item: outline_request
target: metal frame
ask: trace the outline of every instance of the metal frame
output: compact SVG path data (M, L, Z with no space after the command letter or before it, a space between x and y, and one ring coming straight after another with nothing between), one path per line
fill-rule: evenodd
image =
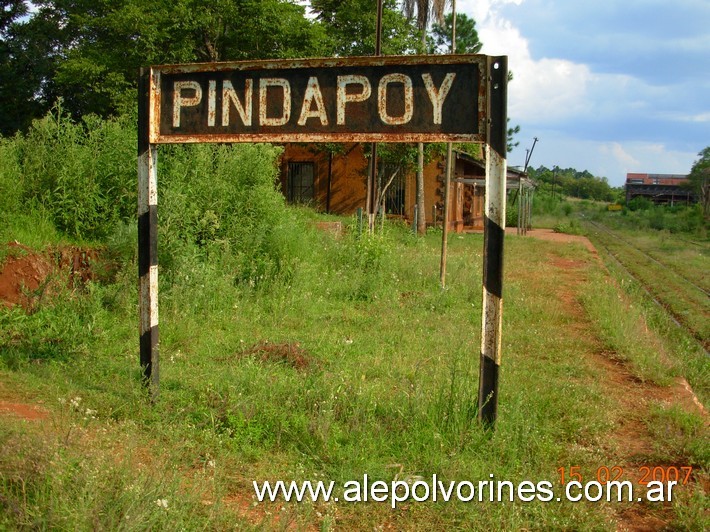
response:
M243 142L357 142L485 142L487 114L485 87L486 64L487 56L466 54L462 55L430 56L390 56L287 60L252 61L217 63L201 63L177 65L150 66L150 110L149 139L152 144L171 143L191 143L214 142L220 143ZM161 77L170 75L211 73L223 75L236 72L252 72L256 74L266 71L311 71L315 69L361 68L436 66L440 65L474 65L478 67L479 81L478 85L479 93L470 95L478 102L478 121L474 133L459 134L433 133L405 133L395 130L391 133L376 133L345 131L334 133L302 132L304 133L279 132L277 127L274 132L265 132L226 134L161 134L160 128L161 114Z
M138 252L140 295L140 360L145 384L149 387L153 401L157 398L159 385L158 280L157 143L236 142L451 142L456 141L484 143L486 156L486 197L484 222L483 293L479 388L479 419L485 426L493 427L497 416L498 380L501 357L503 261L503 246L505 229L507 116L507 57L490 57L482 55L449 55L451 56L365 57L341 59L316 59L156 66L140 70L139 87L138 147ZM316 133L268 133L229 135L160 135L160 79L162 75L178 73L219 72L238 70L267 70L291 68L318 68L322 67L453 64L477 64L479 68L479 94L471 94L478 106L478 123L473 134L410 133L402 132L387 134L355 131L324 135Z
M478 403L478 418L484 424L493 427L497 417L499 371L501 362L503 290L503 268L506 209L507 143L507 57L497 57L488 59L487 102L488 108L488 141L485 146L486 158L486 185L484 219L483 292L481 348Z

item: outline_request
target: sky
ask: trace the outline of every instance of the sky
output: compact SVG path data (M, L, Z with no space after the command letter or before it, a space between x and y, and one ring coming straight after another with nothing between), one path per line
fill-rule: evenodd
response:
M688 174L699 151L710 145L710 1L705 0L457 0L457 11L475 19L484 55L508 55L508 65L514 77L508 88L508 114L511 125L520 125L521 129L515 140L521 144L507 157L509 166L522 166L535 136L539 139L531 156L530 166L574 168L607 178L612 186L623 186L627 172Z

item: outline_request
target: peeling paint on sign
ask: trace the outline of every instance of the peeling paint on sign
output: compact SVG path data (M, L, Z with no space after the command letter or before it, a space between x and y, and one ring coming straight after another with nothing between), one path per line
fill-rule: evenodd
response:
M287 141L294 142L375 142L458 141L485 142L486 55L461 55L455 56L366 57L342 59L324 59L222 63L158 66L151 69L150 142L155 143Z

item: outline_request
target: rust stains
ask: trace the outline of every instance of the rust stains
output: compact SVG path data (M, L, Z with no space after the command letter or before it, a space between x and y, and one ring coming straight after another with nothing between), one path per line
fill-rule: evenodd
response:
M155 66L151 68L150 143L233 142L403 142L436 141L485 142L486 116L487 55L453 55L447 56L369 57L195 64Z

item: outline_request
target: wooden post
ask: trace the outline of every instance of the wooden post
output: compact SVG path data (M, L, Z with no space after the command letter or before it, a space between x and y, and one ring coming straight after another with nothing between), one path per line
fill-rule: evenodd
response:
M518 181L518 227L517 232L518 230L518 236L523 234L522 228L523 226L523 179L521 176Z
M368 178L368 230L369 234L374 234L375 222L375 217L377 210L377 186L376 182L377 170L377 142L371 143L371 163L370 172ZM382 21L383 11L383 0L377 0L376 30L375 56L381 56Z
M140 364L143 370L144 384L149 387L152 400L157 398L159 386L159 365L158 348L159 344L158 323L158 280L157 231L158 226L157 207L157 148L149 142L149 107L150 69L141 69L139 80L138 147L138 259L139 281L140 345Z
M507 57L489 57L488 62L488 123L485 148L486 156L486 185L484 223L483 290L481 346L478 403L478 418L488 428L494 428L497 415L499 370L501 362L502 327L502 294L506 199L507 147Z
M447 152L445 178L444 192L443 221L442 244L440 267L440 282L442 289L445 288L446 282L447 252L448 240L448 228L450 207L449 200L451 177L454 172L451 166L455 164L452 155L452 142L447 143ZM453 0L452 5L452 37L450 50L452 55L456 53L456 2Z
M452 143L447 143L447 159L444 183L444 194L443 221L442 242L440 266L440 283L442 288L445 288L446 282L447 253L449 221L450 211L450 189L452 166Z

